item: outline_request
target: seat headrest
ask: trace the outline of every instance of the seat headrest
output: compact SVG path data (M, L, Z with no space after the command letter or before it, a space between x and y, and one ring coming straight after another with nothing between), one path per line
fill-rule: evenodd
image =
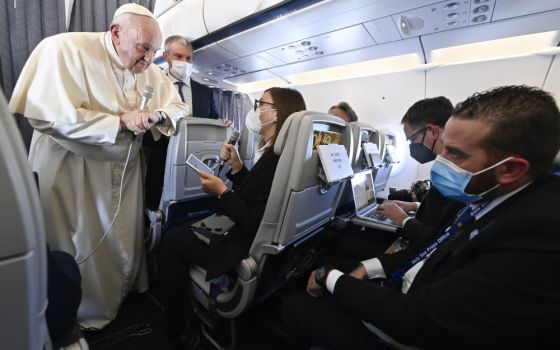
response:
M318 123L336 126L345 126L346 124L344 121L337 117L320 112L308 111L300 111L289 116L284 123L279 133L274 146L274 150L275 154L280 155L285 147L288 136L290 132L299 132L301 126L307 123L310 124Z
M244 128L241 132L238 144L238 149L239 155L242 160L252 159L254 158L255 144L256 138L255 134L248 130L248 128Z
M375 128L369 124L361 122L351 122L347 124L352 130L355 136L356 141L361 143L360 132L363 131L368 131L368 133L377 133L377 132L376 128Z
M354 138L353 151L354 156L351 160L351 164L354 170L361 170L363 166L363 151L362 142L370 142L375 144L379 147L380 141L379 137L379 133L377 129L370 125L362 122L352 122L347 124L351 130ZM363 137L362 136L363 133L367 133L367 136Z

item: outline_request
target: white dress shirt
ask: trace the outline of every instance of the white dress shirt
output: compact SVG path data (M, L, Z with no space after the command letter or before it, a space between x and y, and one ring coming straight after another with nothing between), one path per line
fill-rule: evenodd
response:
M192 94L190 78L186 80L188 82L182 81L186 85L182 85L181 90L185 99L185 104L189 105L190 115L188 116L192 116L193 110ZM166 73L168 77L173 84L178 90L179 86L179 85L175 83L181 81L177 79L166 69Z

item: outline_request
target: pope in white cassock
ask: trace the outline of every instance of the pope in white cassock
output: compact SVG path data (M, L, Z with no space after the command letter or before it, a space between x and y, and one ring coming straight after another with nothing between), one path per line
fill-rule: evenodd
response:
M189 113L189 106L181 102L177 91L161 69L151 64L155 53L161 46L162 37L159 26L152 13L141 5L125 4L117 10L109 31L104 33L64 33L44 39L31 54L19 78L9 105L12 112L24 114L34 129L29 158L32 167L39 175L40 196L47 228L47 240L52 248L66 251L76 256L82 276L82 301L78 314L80 324L85 327L101 328L115 317L125 296L133 289L141 292L147 290L147 283L143 245L143 167L139 153L143 133L150 129L155 133L172 134L179 119ZM145 110L139 111L143 90L146 85L153 87L154 94Z

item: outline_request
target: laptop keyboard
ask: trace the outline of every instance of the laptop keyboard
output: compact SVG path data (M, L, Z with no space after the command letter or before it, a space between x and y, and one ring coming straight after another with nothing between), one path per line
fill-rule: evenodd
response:
M365 215L366 217L374 219L380 221L385 221L387 218L375 210L373 210Z

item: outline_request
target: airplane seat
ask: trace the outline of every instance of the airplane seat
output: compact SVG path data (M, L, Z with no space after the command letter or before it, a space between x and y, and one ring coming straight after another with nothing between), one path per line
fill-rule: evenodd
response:
M372 156L366 154L364 147L364 143L372 143L379 151L379 133L375 128L368 124L361 122L351 122L347 124L351 131L354 139L352 155L354 156L350 159L352 168L355 173L362 170L371 169L375 175L376 169L381 165L371 163ZM345 188L339 207L337 211L337 216L344 216L354 211L354 207L353 196L350 182L348 181Z
M356 141L353 146L354 148L353 155L355 156L351 159L352 167L355 172L366 169L373 168L380 165L378 164L370 164L366 158L364 147L364 143L373 143L379 151L380 139L379 132L375 128L368 124L361 122L352 122L347 124L351 129L354 136L354 140Z
M396 149L396 137L391 131L384 129L379 129L379 149L381 156L382 164L374 173L374 185L376 193L378 193L384 190L386 186L392 170L394 163L398 163L400 161L397 156Z
M338 118L320 112L303 111L292 114L285 122L274 145L274 152L280 157L263 217L247 257L236 268L236 279L230 289L222 285L217 288L215 281L205 282L205 270L198 266L192 268L190 274L195 308L205 323L210 324L204 314L213 314L222 318L233 319L253 303L263 300L289 280L299 276L310 268L317 248L314 244L321 241L319 233L333 218L345 184L346 179L327 186L318 178L320 162L317 152L314 148L314 137L319 133L336 134L340 137L330 139L345 146L347 151L351 154L353 138L350 129Z
M556 156L554 161L552 173L555 175L560 176L560 152L558 152L558 153Z
M205 118L185 117L180 120L177 125L176 133L170 137L166 157L163 189L158 208L154 210L146 208L146 245L148 253L153 251L159 242L165 227L177 223L196 219L213 213L215 197L209 195L202 191L197 173L185 163L188 157L193 154L211 168L217 176L221 160L220 153L224 140L229 139L232 129L225 126L222 121ZM227 162L219 175L228 185L225 175L229 170Z
M2 241L0 248L0 280L2 284L0 291L0 337L3 349L34 349L51 348L46 321L47 295L47 253L43 218L36 184L27 160L27 154L19 131L2 94L0 98L0 116L2 120L0 130L0 191L3 197L0 203L0 213L3 218Z
M382 331L378 328L372 324L362 319L362 322L369 332L374 334L379 337L379 342L385 345L386 349L387 348L398 350L420 350L418 348L400 343L395 340Z
M238 144L238 149L240 158L243 163L248 170L252 168L255 151L258 146L261 135L252 133L248 128L244 128L241 132Z

